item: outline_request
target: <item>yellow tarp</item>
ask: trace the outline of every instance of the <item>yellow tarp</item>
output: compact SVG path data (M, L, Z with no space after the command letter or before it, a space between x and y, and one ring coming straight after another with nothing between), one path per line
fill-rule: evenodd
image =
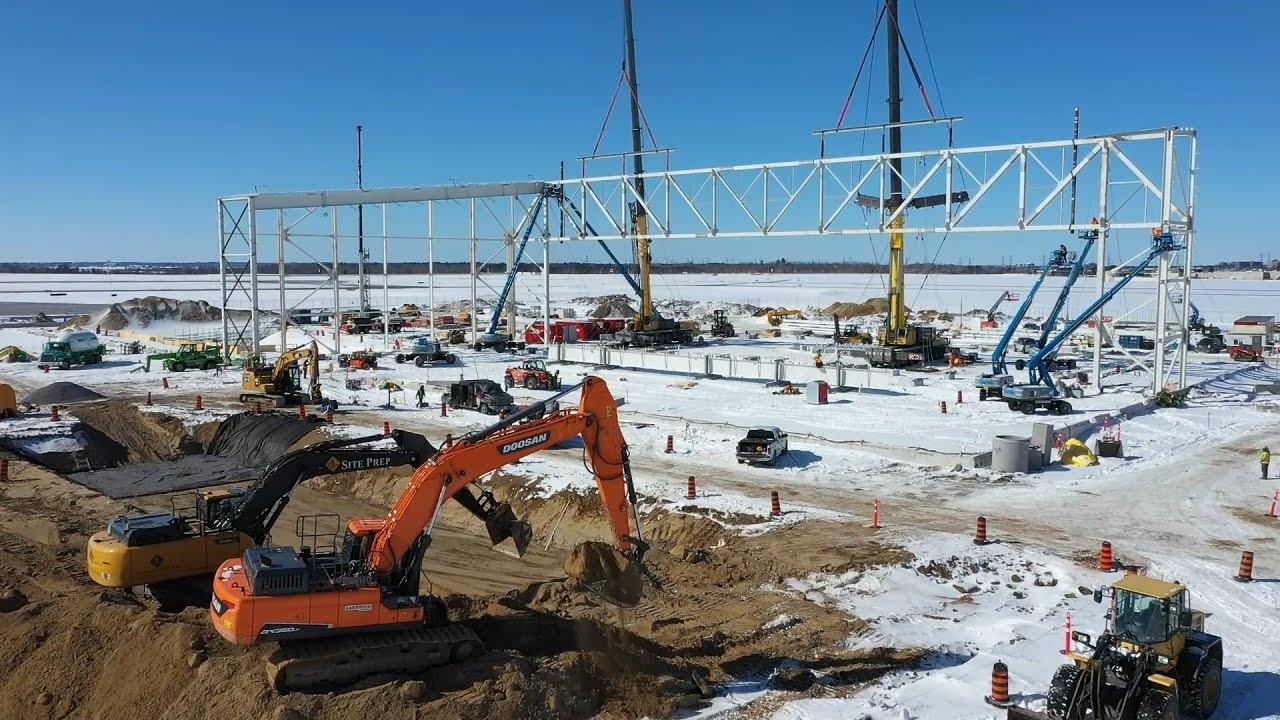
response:
M1070 438L1063 444L1060 456L1061 463L1079 467L1085 467L1098 464L1097 456L1090 450L1086 444L1075 438Z

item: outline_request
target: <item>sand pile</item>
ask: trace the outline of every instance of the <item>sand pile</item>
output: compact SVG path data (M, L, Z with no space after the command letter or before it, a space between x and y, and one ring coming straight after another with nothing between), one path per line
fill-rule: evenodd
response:
M844 319L855 317L861 317L882 314L888 311L889 305L887 298L871 298L861 303L839 302L834 303L823 309L823 313Z
M142 298L136 298L111 305L94 313L79 316L64 323L63 328L72 326L93 328L100 327L107 330L119 330L131 327L145 327L156 321L165 320L196 323L221 320L221 310L204 301L180 300L150 296Z
M73 382L59 381L45 386L26 396L23 401L36 405L61 405L99 400L104 399L104 395Z
M563 567L566 574L591 590L600 594L607 600L616 604L629 607L638 604L642 597L643 587L643 577L638 568L611 545L593 541L581 543L574 547Z

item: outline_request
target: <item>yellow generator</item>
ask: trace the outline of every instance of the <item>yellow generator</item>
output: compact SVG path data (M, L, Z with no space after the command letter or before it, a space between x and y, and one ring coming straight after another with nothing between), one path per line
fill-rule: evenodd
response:
M95 533L87 544L87 569L92 580L106 587L131 588L144 585L162 606L178 608L206 602L211 590L208 579L223 561L239 556L254 543L250 537L236 530L216 530L212 528L229 526L229 519L236 511L238 502L245 492L243 488L217 489L174 497L172 513L157 513L129 517L119 516L111 521L107 530Z

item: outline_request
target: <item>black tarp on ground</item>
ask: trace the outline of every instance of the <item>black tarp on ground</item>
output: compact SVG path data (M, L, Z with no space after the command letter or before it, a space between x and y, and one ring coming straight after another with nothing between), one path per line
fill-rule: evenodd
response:
M206 487L255 479L269 463L287 452L296 443L318 426L318 421L304 420L292 415L257 415L243 413L229 417L223 422L205 455L184 457L176 461L129 465L101 470L73 473L72 479L110 497L118 499Z

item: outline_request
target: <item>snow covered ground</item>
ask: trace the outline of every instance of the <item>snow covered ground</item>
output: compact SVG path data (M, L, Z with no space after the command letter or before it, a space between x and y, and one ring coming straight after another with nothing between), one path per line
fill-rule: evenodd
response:
M1066 611L1080 630L1097 634L1104 611L1082 592L1114 580L1085 561L1103 539L1114 543L1118 556L1156 576L1183 581L1226 647L1223 701L1216 720L1280 719L1280 522L1262 515L1278 483L1257 480L1256 450L1265 443L1280 448L1280 399L1254 393L1253 384L1280 380L1273 367L1233 363L1220 356L1194 355L1187 373L1202 384L1183 409L1160 409L1119 424L1125 455L1085 468L1053 467L1036 476L956 469L959 455L989 449L993 434L1027 434L1030 418L976 398L971 381L984 365L959 369L957 376L907 373L886 391L834 394L830 405L816 406L758 383L556 365L567 386L588 372L604 377L618 399L640 493L672 511L767 517L770 489L782 492L784 517L744 528L753 533L812 519L861 520L875 498L885 503L883 539L904 545L918 559L910 564L842 574L787 578L769 590L845 610L870 624L847 639L850 647L923 645L933 653L918 669L893 673L852 697L790 701L771 716L776 720L996 718L1004 715L984 702L993 661L1008 663L1016 699L1037 708L1060 656ZM513 356L459 350L459 365L418 368L389 360L378 371L344 370L322 363L324 393L340 401L339 433L378 434L384 420L438 439L486 426L493 419L466 411L439 415L440 384L461 378L501 379ZM0 378L25 392L56 380L73 380L110 395L152 396L159 410L193 424L232 411L239 371L141 372L141 355L115 355L99 366L43 373L33 363L0 365ZM875 276L680 276L664 276L657 284L665 297L806 307L884 294ZM217 301L216 277L86 276L10 276L0 300L48 301L48 291L67 292L68 301L103 302L148 294ZM1031 276L941 276L907 294L911 307L958 311L985 306L1001 291L1025 289ZM1272 314L1280 284L1261 281L1197 281L1193 296L1208 320L1221 323L1243 314ZM518 467L547 493L593 486L575 447L530 456ZM738 466L733 457L736 441L753 425L777 425L790 433L792 452L776 469ZM1107 392L1072 401L1078 411L1068 418L1036 417L1047 422L1079 421L1139 401L1149 378L1127 374L1108 377ZM705 351L804 360L810 355L789 339L717 343ZM624 291L617 276L576 276L553 283L553 303L563 307L575 296ZM45 416L6 422L3 430L44 450L71 446ZM735 707L768 693L755 684L727 690L703 717L734 718ZM391 302L425 302L425 278L397 278ZM0 328L0 347L11 344L36 352L46 337L39 332ZM470 295L466 277L437 278L438 302ZM1241 550L1256 551L1255 584L1232 582ZM989 517L995 544L975 547L968 536L977 515ZM378 334L343 342L389 352ZM525 404L552 394L515 388L516 403ZM698 477L699 498L683 500L687 475ZM994 342L994 334L965 333L978 349ZM405 388L390 399L377 387L390 379ZM430 407L417 409L412 397L422 383ZM524 299L541 281L522 277ZM194 394L203 394L207 410L191 409ZM760 319L732 319L744 328L758 327ZM674 453L665 453L667 435L674 439Z
M806 308L886 296L883 276L848 274L657 274L653 281L656 297L666 300L737 302L763 306ZM0 274L0 302L51 302L106 304L148 295L206 301L216 304L221 300L217 275L150 275ZM1025 292L1034 281L1034 275L908 275L907 280L907 306L916 311L928 309L960 313L989 307L1004 291ZM1222 324L1246 314L1280 314L1280 281L1216 279L1196 279L1191 295L1207 321ZM631 293L622 275L552 275L551 303L566 307L574 297ZM1140 277L1114 299L1107 311L1117 317L1134 310L1136 319L1147 321L1154 319L1154 305L1139 309L1154 296L1154 279ZM389 305L408 303L426 304L429 278L422 275L389 276ZM286 277L286 298L289 305L322 306L332 303L332 290L315 292L316 276ZM470 298L469 276L436 274L434 295L437 303ZM514 289L518 300L540 306L544 286L539 274L521 274ZM1064 278L1048 277L1032 307L1032 316L1042 316L1053 303ZM1083 278L1067 309L1068 316L1086 306L1095 287L1094 278ZM277 276L262 276L261 307L276 310L279 300ZM343 305L355 304L355 276L341 276ZM381 278L372 278L374 304L382 305ZM492 299L497 293L480 284L479 297ZM501 287L502 277L492 276L488 285Z

